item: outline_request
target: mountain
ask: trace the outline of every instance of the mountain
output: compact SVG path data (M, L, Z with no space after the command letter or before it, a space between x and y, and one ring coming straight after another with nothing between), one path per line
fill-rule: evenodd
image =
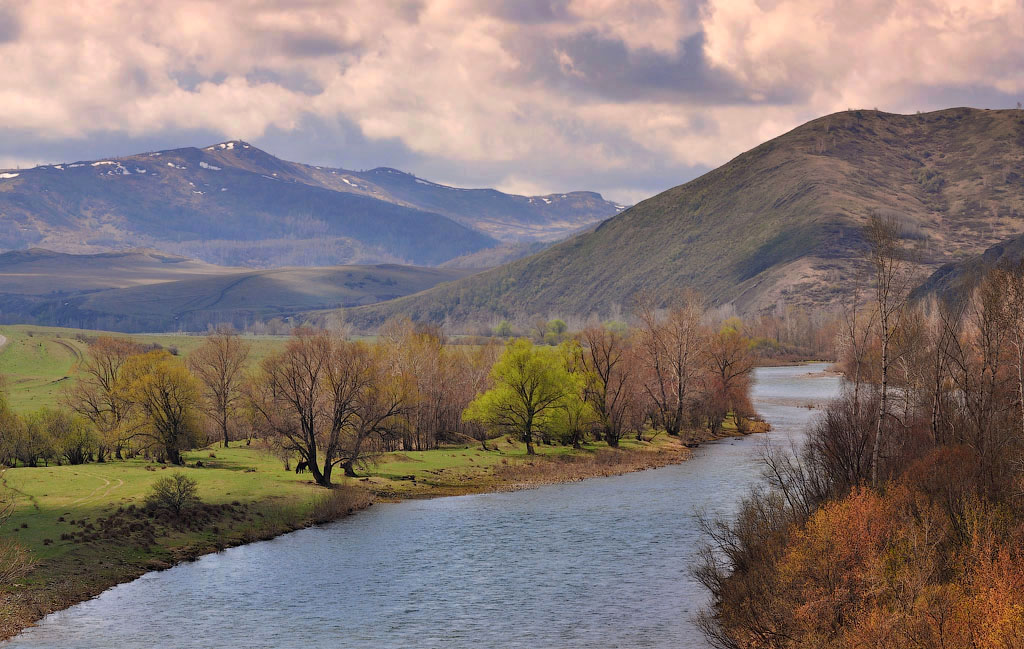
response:
M390 168L354 172L283 161L243 141L230 141L203 148L183 148L101 160L0 171L0 249L43 247L64 252L83 253L139 247L155 248L219 264L259 267L348 263L404 263L435 266L453 258L500 246L502 241L553 240L619 212L621 208L588 191L541 197L514 196L491 190L468 190L442 186Z
M998 267L1016 267L1024 258L1024 234L1001 242L976 255L959 262L944 264L911 293L911 299L916 300L934 294L944 299L956 299L967 296L989 270Z
M441 214L502 241L556 241L620 212L627 207L605 201L599 193L583 191L529 197L505 194L493 189L461 189L433 183L394 169L379 168L366 172L341 172L341 181L348 183L356 179L356 184L372 195Z
M471 271L390 265L289 268L258 270L222 267L149 250L77 255L34 249L0 254L0 322L95 328L127 332L183 330L205 330L208 325L229 322L239 327L274 318L286 318L308 311L357 306L402 296L466 276Z
M496 247L461 256L447 261L440 265L444 268L487 269L535 254L549 247L550 243L539 241L527 242L509 242Z
M707 174L644 201L588 231L537 254L461 280L391 302L353 310L350 315L369 327L399 312L423 320L463 320L501 316L608 314L628 305L637 292L646 289L663 296L680 286L700 289L714 305L733 305L739 312L754 312L782 304L814 308L832 306L845 294L856 271L864 266L862 227L873 213L899 219L903 236L926 243L921 272L977 254L997 242L1024 231L1024 111L956 108L924 114L900 115L874 111L847 111L819 118L752 149Z

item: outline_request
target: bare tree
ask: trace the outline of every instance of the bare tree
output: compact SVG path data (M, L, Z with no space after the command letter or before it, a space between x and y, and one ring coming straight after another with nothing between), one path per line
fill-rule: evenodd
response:
M701 322L704 310L702 300L696 293L686 292L677 297L674 304L663 318L659 318L651 297L642 297L638 304L637 313L641 323L637 346L644 370L643 385L644 393L653 405L656 421L669 435L678 436L687 418L687 408L697 384L702 367L701 350L707 345L707 333Z
M853 406L855 414L859 414L862 387L866 374L871 337L874 332L876 310L864 308L862 300L862 278L858 272L858 278L854 281L852 290L848 295L849 299L842 304L842 327L839 339L839 356L844 368L845 374L852 385Z
M892 362L893 341L905 313L908 295L914 278L910 256L901 243L898 225L895 219L873 215L864 231L868 244L868 260L874 272L874 297L880 347L880 395L875 437L872 450L871 473L872 485L878 485L878 471L879 453L889 413L889 373Z
M1024 438L1024 259L1014 267L999 271L1004 274L1005 279L1006 319L1008 337L1012 352L1012 362L1015 374L1019 415L1020 433Z
M103 336L91 343L85 360L81 367L81 376L64 395L64 401L72 410L89 419L100 433L101 441L98 451L98 460L102 462L107 452L113 450L115 457L121 459L124 448L138 432L139 421L135 414L135 404L123 375L124 364L133 356L142 353L142 347L130 340Z
M750 341L743 333L742 322L737 319L730 319L725 322L719 331L710 338L706 353L711 372L711 390L716 396L714 400L724 409L719 416L724 420L725 412L731 410L738 430L741 426L741 417L752 411L749 399L750 376L754 368L756 358L751 348Z
M228 327L222 327L212 334L207 336L203 344L190 355L187 362L189 368L203 385L203 410L217 423L225 448L229 447L229 428L243 396L242 387L245 367L250 353L251 345L240 338Z
M308 467L316 483L330 488L333 468L340 464L349 476L369 450L366 440L394 422L388 421L402 414L405 400L405 385L387 368L380 350L361 343L349 342L329 332L298 328L284 350L266 358L250 389L251 406L265 432L279 437L282 447L298 454L304 467Z
M611 447L616 447L629 426L631 417L635 415L635 364L631 357L632 351L628 337L607 327L593 326L584 330L581 335L582 350L581 367L588 376L585 397L591 404L600 422L605 440Z

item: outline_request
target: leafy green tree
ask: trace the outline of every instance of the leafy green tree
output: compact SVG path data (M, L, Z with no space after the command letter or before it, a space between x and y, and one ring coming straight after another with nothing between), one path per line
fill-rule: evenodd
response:
M493 330L494 335L504 338L508 338L512 336L513 332L511 323L507 320L502 320Z
M40 428L48 434L53 451L59 462L74 465L84 464L92 459L98 448L98 439L96 433L91 424L86 418L68 411L44 408L35 415L38 419Z
M480 395L470 403L463 415L465 420L516 433L527 444L527 454L534 455L533 433L552 425L557 412L565 403L567 396L576 389L576 382L566 368L560 350L535 347L528 339L515 339L508 343L503 354L491 371L494 387Z
M585 395L589 377L582 371L582 350L578 341L573 340L561 345L562 358L571 382L571 386L553 417L553 424L563 444L570 445L577 449L582 448L582 443L588 430L600 422L599 416L590 403L585 399Z
M196 380L181 362L164 349L134 356L128 359L124 368L132 401L138 404L143 420L140 436L147 439L156 451L159 459L165 459L175 464L184 464L180 452L192 447L198 439L197 409L199 404L199 387Z

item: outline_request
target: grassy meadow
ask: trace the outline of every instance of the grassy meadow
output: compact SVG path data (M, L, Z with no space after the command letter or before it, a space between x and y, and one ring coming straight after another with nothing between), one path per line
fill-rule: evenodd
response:
M89 340L101 335L129 338L143 345L159 344L164 347L177 349L179 354L186 356L203 342L203 336L182 334L126 334L30 325L0 325L0 335L8 340L0 350L0 376L4 377L11 407L18 412L28 412L46 406L58 405L64 389L77 378L79 366L86 354ZM252 344L250 362L255 363L286 342L286 336L248 336L244 339Z
M272 453L257 438L249 446L242 440L226 450L216 444L183 453L185 467L174 467L139 458L78 465L5 468L0 473L0 483L14 494L16 510L0 531L0 541L11 538L28 550L35 564L31 572L0 593L0 638L8 637L49 612L63 608L141 574L223 548L273 536L311 524L331 520L381 500L443 496L517 489L652 468L685 460L691 454L682 439L648 432L645 440L623 437L617 450L602 442L589 442L582 448L536 443L536 456L528 456L525 444L508 435L488 441L486 450L478 443L444 447L426 451L401 451L376 455L357 468L358 478L344 478L338 467L332 478L342 489L327 490L314 485L308 473L297 474ZM20 325L0 326L0 334L7 340L0 352L0 369L13 410L23 413L60 404L64 390L76 381L90 341L102 332ZM196 481L202 506L186 519L173 519L143 505L155 481L180 471ZM158 344L185 357L203 342L202 336L110 334L128 337L142 344ZM253 364L287 343L286 336L246 336L251 343ZM722 435L739 434L728 420Z
M141 574L231 546L262 539L341 516L371 504L374 498L387 500L454 495L522 488L657 467L687 459L689 452L679 441L662 434L652 441L623 440L619 450L609 450L604 443L587 444L582 451L562 446L536 445L538 456L527 457L525 445L507 438L490 441L486 452L477 445L390 453L376 457L356 478L343 478L338 470L335 480L342 488L329 491L314 485L308 475L285 469L281 461L255 444L249 447L240 442L228 449L215 446L185 453L186 468L170 467L137 459L69 466L7 468L0 473L1 482L16 494L16 510L3 527L3 535L25 546L36 563L30 573L0 595L0 638L9 637L48 613L72 605ZM155 480L180 470L196 481L204 510L188 525L149 517L141 507Z

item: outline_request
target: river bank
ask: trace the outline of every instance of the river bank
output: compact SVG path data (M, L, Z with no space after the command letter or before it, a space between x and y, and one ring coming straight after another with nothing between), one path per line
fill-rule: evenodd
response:
M29 548L37 561L32 571L0 595L0 640L10 638L48 614L93 597L115 585L220 550L270 538L351 514L379 502L510 491L646 470L683 462L691 457L693 444L712 439L704 430L679 438L663 434L623 440L616 450L602 443L587 443L583 449L541 444L536 456L527 456L523 445L508 437L489 441L487 451L477 445L385 454L360 478L346 479L331 493L314 486L307 476L284 470L279 461L255 448L207 449L187 453L184 471L198 482L205 507L201 523L182 525L148 519L139 509L151 482L171 469L135 460L115 463L11 469L3 474L3 483L18 494L19 507L4 527L4 535ZM730 422L716 438L741 435ZM767 430L763 422L748 422L747 433ZM326 502L325 493L332 494L337 502Z
M708 649L691 616L707 603L707 591L688 573L703 540L697 512L729 517L761 474L764 444L799 445L807 422L839 390L838 378L820 375L824 365L757 369L752 395L755 408L772 426L771 434L732 437L691 449L692 459L655 470L504 493L489 493L456 498L403 498L401 503L380 503L338 525L324 525L214 553L119 586L40 623L11 642L5 649L105 649L112 646L172 646L188 649L207 648L344 649L422 646L469 649L485 645L585 649L596 646ZM425 478L442 462L479 462L480 447L412 453ZM382 463L372 472L385 475L393 463ZM320 591L318 585L344 585Z

